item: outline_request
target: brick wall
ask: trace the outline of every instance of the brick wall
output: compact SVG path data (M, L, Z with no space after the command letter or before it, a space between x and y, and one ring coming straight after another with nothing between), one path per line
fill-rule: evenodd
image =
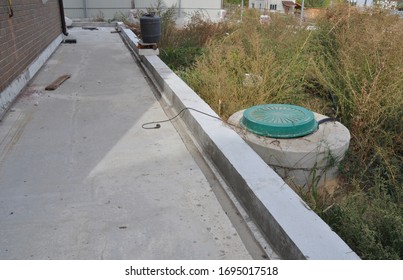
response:
M12 0L12 5L14 13L13 17L9 17L8 12L8 0L0 0L0 93L29 66L34 59L58 36L62 33L61 21L58 0L50 0L46 1L40 0Z

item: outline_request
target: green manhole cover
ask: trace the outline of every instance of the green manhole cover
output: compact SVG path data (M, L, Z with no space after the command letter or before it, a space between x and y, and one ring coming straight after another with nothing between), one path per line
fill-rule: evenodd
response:
M313 112L299 106L284 104L266 104L264 105L260 105L254 106L245 110L240 123L243 127L252 132L259 135L275 138L293 138L307 135L317 130L318 124L314 117Z

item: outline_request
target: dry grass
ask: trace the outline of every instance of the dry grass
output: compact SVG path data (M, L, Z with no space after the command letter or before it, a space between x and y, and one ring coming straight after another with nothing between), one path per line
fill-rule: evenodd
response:
M312 75L319 81L323 88L333 93L337 100L338 115L348 127L353 137L351 154L355 157L349 168L353 168L358 165L361 171L354 179L366 184L373 185L366 178L372 178L368 173L378 168L382 169L382 176L393 186L391 192L396 202L400 203L402 192L400 184L402 180L400 166L395 164L402 161L403 95L403 69L402 65L403 49L403 21L393 16L388 16L384 11L373 10L369 13L343 6L329 12L319 23L320 29L314 41L317 53Z
M309 31L294 18L272 15L271 25L259 24L259 13L247 12L241 24L225 25L197 22L176 33L179 37L171 36L173 50L181 49L172 59L178 62L176 68L189 85L225 119L238 110L257 104L270 103L289 103L302 106L323 114L338 117L350 130L352 137L349 151L340 168L341 177L340 186L335 196L306 194L305 198L313 204L315 209L360 256L367 259L403 259L403 209L402 205L403 187L403 136L403 20L379 10L360 11L347 5L340 5L327 12L325 16L316 22L317 29ZM198 50L192 53L189 46ZM170 59L169 51L165 59Z
M310 32L293 27L296 22L274 15L270 26L259 24L259 14L250 12L236 30L208 44L206 54L197 61L193 70L185 77L187 82L215 109L225 118L239 110L254 105L264 103L280 103L285 102L297 104L303 103L307 96L303 89L303 82L305 78L305 72L310 62L305 51L311 36ZM323 105L316 102L314 98L310 101L312 109L317 109ZM252 75L252 81L245 81L247 74Z

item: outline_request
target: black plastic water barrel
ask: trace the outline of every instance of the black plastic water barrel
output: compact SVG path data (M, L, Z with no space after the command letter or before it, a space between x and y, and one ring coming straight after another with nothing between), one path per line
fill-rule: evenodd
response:
M161 26L160 17L156 16L152 14L146 14L140 18L140 26L142 37L142 41L145 43L157 43L160 41L161 33Z

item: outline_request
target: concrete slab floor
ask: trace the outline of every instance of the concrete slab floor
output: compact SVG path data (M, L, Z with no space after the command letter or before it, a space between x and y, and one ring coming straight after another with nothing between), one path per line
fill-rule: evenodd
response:
M167 119L139 68L124 45L118 34L111 34L112 28L100 28L94 31L78 29L69 30L71 37L77 38L77 44L62 44L47 62L0 124L0 259L247 259L251 258L235 229L222 209L203 174L191 156L171 123L165 123L159 130L143 130L140 125L149 121ZM66 81L55 91L44 91L47 85L63 74L70 74L71 78Z

